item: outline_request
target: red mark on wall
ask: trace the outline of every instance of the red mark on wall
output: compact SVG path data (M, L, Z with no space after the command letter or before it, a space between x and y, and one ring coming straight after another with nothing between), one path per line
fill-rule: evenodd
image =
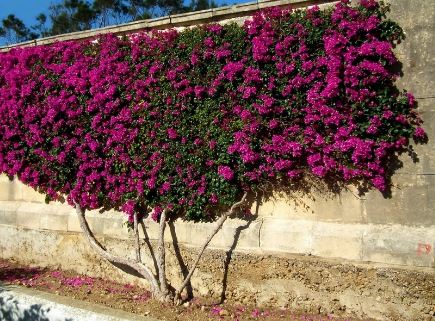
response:
M421 256L422 255L429 255L432 250L432 246L430 244L424 243L418 243L417 250L417 255Z

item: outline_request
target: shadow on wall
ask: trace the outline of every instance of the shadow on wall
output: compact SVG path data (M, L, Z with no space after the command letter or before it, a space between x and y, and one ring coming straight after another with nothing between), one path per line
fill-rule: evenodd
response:
M40 304L36 304L28 305L20 303L13 295L3 295L0 299L0 320L5 321L75 321L70 318L65 318L61 317L53 319L51 316L50 319L47 315L51 308L45 308ZM0 289L0 295L7 291Z

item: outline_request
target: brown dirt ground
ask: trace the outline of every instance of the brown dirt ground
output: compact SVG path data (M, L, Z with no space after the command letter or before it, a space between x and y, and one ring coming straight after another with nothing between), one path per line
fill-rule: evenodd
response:
M245 320L258 320L273 321L277 320L336 321L360 321L359 319L347 318L347 319L318 314L309 314L283 309L266 309L248 305L238 305L227 303L218 305L209 299L201 298L196 298L191 301L180 306L173 306L161 303L151 298L150 292L140 287L129 284L123 284L78 274L70 271L63 271L44 268L27 267L12 261L0 260L0 281L4 283L18 285L33 288L38 290L93 303L101 304L113 308L141 315L148 315L161 320L189 321L224 320L240 321Z

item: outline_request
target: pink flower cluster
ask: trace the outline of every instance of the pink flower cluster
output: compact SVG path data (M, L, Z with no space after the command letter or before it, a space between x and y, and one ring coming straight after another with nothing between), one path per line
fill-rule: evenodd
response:
M366 0L358 7L350 7L344 0L330 10L322 11L315 7L306 11L271 9L257 13L241 27L235 24L198 27L180 32L174 30L145 32L121 39L113 35L102 36L95 41L63 42L50 45L15 49L0 55L0 173L18 177L24 183L54 199L67 194L69 203L78 202L85 208L119 209L130 215L154 207L153 216L156 220L164 208L185 214L186 219L198 220L207 219L214 206L234 204L243 190L254 189L260 184L280 179L295 180L305 174L348 181L365 180L383 192L388 186L388 160L408 146L410 137L422 142L426 137L411 94L400 93L394 85L396 59L392 50L395 39L400 38L400 27L383 30L383 8L375 1Z

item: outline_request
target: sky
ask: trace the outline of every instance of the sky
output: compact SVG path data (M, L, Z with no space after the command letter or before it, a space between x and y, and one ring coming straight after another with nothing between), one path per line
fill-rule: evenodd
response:
M0 19L4 18L9 14L15 14L15 16L19 18L29 27L36 24L36 16L40 13L47 13L49 7L51 3L58 3L63 0L0 0ZM229 5L236 3L249 2L254 0L217 0L216 3L225 3Z
M5 18L10 14L14 14L18 18L22 20L29 29L32 26L37 24L36 18L40 13L44 13L47 15L50 4L62 2L64 0L0 0L0 21ZM256 0L215 0L216 3L221 4L231 5L237 3L241 3L254 1ZM6 44L6 38L0 38L0 47ZM192 0L184 0L186 4Z
M22 20L29 29L32 26L37 24L36 17L41 13L48 14L48 9L50 4L62 2L64 0L0 0L0 24L2 19L6 18L10 14L14 14L18 18ZM241 3L254 1L256 0L215 0L216 3L221 4L231 5L237 3ZM6 44L6 38L0 38L0 47ZM192 0L184 0L186 4Z
M53 2L57 2L52 0L0 0L0 19L4 18L9 14L15 14L15 16L19 18L28 26L35 25L36 23L36 16L41 12L47 13L49 5Z

